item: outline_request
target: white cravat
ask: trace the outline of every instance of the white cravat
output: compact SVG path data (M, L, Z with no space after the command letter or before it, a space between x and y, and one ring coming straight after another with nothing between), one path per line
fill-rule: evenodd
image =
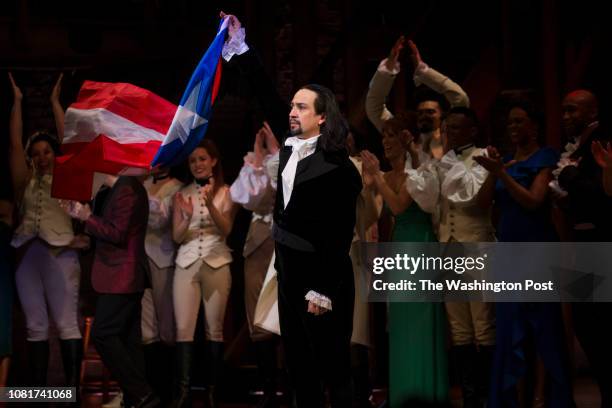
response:
M302 139L295 136L287 138L285 142L285 146L292 146L292 152L290 157L282 172L282 181L284 204L284 208L286 208L290 199L292 193L297 166L299 161L315 152L318 139L320 135L306 139Z

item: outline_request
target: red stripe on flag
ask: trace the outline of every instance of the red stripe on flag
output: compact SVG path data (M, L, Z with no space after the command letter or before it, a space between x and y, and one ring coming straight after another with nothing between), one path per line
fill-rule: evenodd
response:
M146 143L126 144L121 144L104 135L100 135L90 142L81 142L62 145L62 149L65 154L57 158L55 163L52 190L52 196L56 198L83 201L92 199L92 186L94 172L112 174L116 175L127 167L148 169L151 162L162 142L152 141Z
M109 83L89 81L84 81L76 101L70 107L78 109L87 109L104 108L141 126L152 129L162 134L166 134L176 112L177 106L149 91L127 83Z
M219 90L221 78L222 70L222 61L220 57L219 59L215 73L211 95L211 106L213 105Z

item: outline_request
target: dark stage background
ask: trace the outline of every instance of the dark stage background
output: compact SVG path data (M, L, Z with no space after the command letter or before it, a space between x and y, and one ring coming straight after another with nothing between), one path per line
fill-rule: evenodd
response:
M519 95L531 96L541 107L547 116L546 143L560 148L564 140L560 128L560 100L565 92L581 86L591 89L600 97L603 122L610 115L609 44L611 27L603 3L595 0L569 1L546 0L400 1L315 0L311 1L117 0L95 1L73 0L3 0L0 10L0 149L7 155L8 119L12 98L6 73L11 70L24 93L24 136L40 128L54 128L48 97L60 71L65 74L61 99L66 108L74 99L83 80L129 82L155 92L177 104L192 71L215 34L220 9L238 16L246 28L248 43L258 51L267 70L288 102L295 88L312 81L332 87L350 123L367 135L367 148L381 153L379 138L365 116L364 101L368 83L377 66L401 33L415 40L425 62L464 86L482 120L483 143L489 140L503 147L504 100ZM213 138L221 149L227 182L234 180L264 116L237 73L227 66L207 137ZM241 248L250 216L245 211L239 215L230 243L236 256L233 268L234 285L227 317L228 358L235 367L249 360L248 344L242 297ZM393 111L412 107L412 69L407 55L403 55L401 72L389 101ZM92 313L91 293L84 268L83 314ZM16 343L23 342L25 330L16 321ZM6 166L6 156L2 157L0 166ZM385 323L378 323L383 333Z

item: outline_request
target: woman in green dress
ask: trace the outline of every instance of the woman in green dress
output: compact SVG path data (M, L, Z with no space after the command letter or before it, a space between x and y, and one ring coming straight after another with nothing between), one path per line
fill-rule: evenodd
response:
M389 305L388 329L389 333L389 400L391 408L395 408L420 403L445 405L448 401L448 378L445 329L446 323L443 305L438 303L392 302ZM415 115L406 114L397 116L384 123L382 141L385 157L391 166L391 170L382 175L377 158L368 151L362 152L365 185L369 188L375 188L384 199L386 208L392 213L394 220L392 242L436 242L431 219L431 215L422 210L410 196L406 188L406 177L405 168L417 168L426 156L422 152L421 147L413 136L417 134Z

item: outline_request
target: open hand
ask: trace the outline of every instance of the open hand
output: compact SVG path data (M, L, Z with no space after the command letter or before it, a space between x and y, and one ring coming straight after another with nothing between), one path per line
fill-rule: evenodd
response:
M215 204L213 203L214 197L214 178L210 176L209 183L204 186L201 190L202 197L207 208L209 208Z
M393 71L397 65L401 52L405 45L405 39L403 35L397 39L395 43L391 49L386 62L386 66L389 71Z
M221 10L220 15L221 18L229 17L228 36L230 38L234 36L240 29L241 28L241 24L237 17L235 15L227 14Z
M193 212L193 204L191 196L186 197L181 193L179 192L174 195L173 201L174 207L180 210L184 218L191 219Z
M412 61L414 69L415 67L415 70L422 61L422 59L419 51L416 45L412 40L408 40L407 42L409 47L411 51L411 55L410 57Z
M270 154L274 154L280 150L280 147L278 141L271 128L268 122L264 121L261 129L264 135L265 143L266 148Z
M13 77L11 72L9 72L8 75L11 85L13 93L14 101L20 102L23 98L23 95L20 89L16 84Z

